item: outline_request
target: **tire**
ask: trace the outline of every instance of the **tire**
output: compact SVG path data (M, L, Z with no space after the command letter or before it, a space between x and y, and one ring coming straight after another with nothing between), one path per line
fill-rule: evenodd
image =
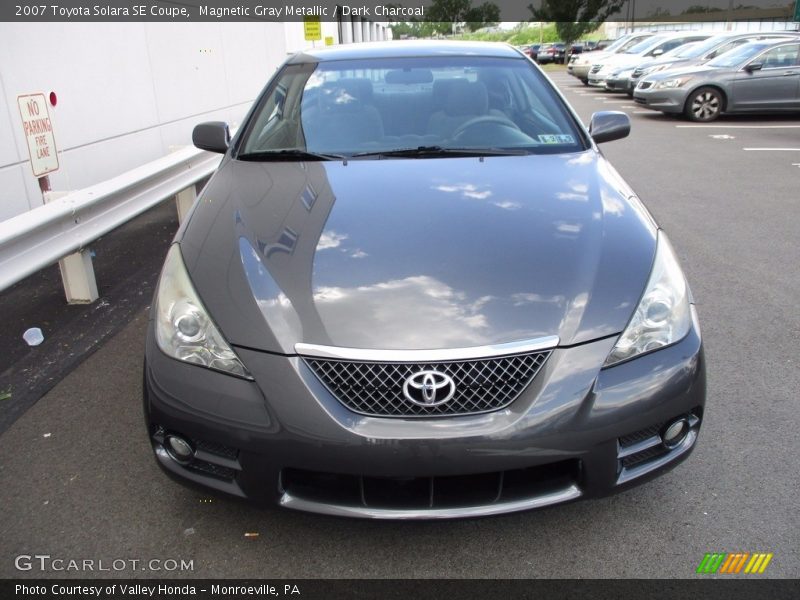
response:
M709 122L718 118L722 113L724 105L724 99L722 93L715 88L709 87L701 87L691 93L687 99L684 109L684 115L690 120L698 122Z
M588 78L587 78L580 79L584 86L588 86L589 85Z

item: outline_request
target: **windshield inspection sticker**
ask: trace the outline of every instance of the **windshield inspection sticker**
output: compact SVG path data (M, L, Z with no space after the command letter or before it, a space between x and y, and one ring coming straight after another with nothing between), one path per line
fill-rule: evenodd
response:
M562 134L541 134L537 136L541 143L548 144L574 144L574 138L572 135Z

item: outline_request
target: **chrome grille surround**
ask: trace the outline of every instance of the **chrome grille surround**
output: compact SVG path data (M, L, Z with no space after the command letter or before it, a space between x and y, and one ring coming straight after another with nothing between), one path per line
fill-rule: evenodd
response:
M465 349L463 355L470 358L460 359L449 358L459 351L397 351L396 357L409 356L415 360L368 360L349 358L330 358L332 348L327 348L314 357L308 354L315 347L298 344L297 349L303 360L333 396L349 410L363 415L383 417L435 417L473 415L502 409L510 405L534 379L558 342L558 338L546 338L527 345L515 344L486 347L486 357L475 358L478 348ZM408 378L419 371L439 370L453 379L456 390L451 400L443 404L428 406L412 403L403 395L403 385ZM392 351L376 351L377 356L392 357ZM448 358L424 360L426 354ZM344 355L367 351L350 351L342 349ZM513 349L515 353L501 353Z

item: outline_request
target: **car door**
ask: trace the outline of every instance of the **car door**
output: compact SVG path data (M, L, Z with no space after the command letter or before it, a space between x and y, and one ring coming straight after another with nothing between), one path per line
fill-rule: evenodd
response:
M736 75L729 104L729 110L787 109L800 108L800 64L797 59L800 54L800 43L788 43L769 49L750 61ZM751 70L758 65L762 65L755 70Z

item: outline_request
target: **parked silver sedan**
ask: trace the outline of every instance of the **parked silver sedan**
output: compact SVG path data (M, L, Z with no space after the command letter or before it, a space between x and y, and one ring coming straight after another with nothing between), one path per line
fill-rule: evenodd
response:
M728 52L701 66L684 69L675 69L654 73L641 79L634 92L635 101L647 108L667 113L682 113L692 121L711 122L723 113L781 111L800 111L800 42L795 37L781 40L764 40L743 45Z

